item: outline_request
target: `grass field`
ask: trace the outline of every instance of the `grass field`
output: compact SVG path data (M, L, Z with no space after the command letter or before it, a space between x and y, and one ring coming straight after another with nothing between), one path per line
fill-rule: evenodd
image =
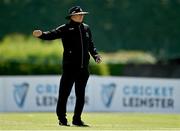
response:
M53 113L0 113L0 130L126 130L130 131L137 130L165 130L169 131L174 130L178 130L180 131L180 114L159 114L127 113L84 113L82 117L82 118L86 123L90 125L90 127L78 127L72 126L68 127L58 126L57 121L56 115ZM69 123L72 121L72 113L68 113L67 116Z

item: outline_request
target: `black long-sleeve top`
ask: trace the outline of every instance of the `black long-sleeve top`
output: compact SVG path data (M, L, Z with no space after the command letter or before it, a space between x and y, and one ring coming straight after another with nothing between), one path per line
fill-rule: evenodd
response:
M63 44L64 49L63 58L63 65L71 65L77 67L82 67L80 68L86 67L88 66L90 57L89 52L93 58L96 59L97 52L92 39L92 35L89 27L87 24L74 22L75 21L70 21L69 23L62 25L55 29L50 31L43 32L43 33L39 38L44 40L48 40L61 39Z

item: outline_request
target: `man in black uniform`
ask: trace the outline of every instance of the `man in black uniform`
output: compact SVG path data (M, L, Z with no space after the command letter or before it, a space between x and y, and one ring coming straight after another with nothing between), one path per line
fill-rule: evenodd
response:
M44 40L48 40L61 39L63 44L64 49L63 58L63 71L60 83L59 95L56 112L59 120L59 125L63 125L68 126L68 123L66 117L66 108L68 96L69 96L73 85L75 83L76 104L75 105L74 114L72 124L78 126L86 126L82 120L81 121L81 116L84 105L85 99L85 88L89 77L88 66L90 57L89 52L94 59L95 59L96 63L100 63L101 62L101 58L98 54L95 47L94 46L90 29L88 25L83 23L83 21L84 15L88 14L88 12L84 12L81 8L80 6L75 6L69 9L69 15L65 18L69 20L70 21L66 24L62 25L57 28L53 30L44 32L40 30L34 30L33 33L34 36Z

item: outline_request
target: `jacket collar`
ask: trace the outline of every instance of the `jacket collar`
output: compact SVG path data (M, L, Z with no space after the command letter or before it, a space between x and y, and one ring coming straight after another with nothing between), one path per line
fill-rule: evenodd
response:
M72 20L70 20L69 24L73 26L78 26L82 24L83 23L76 22Z

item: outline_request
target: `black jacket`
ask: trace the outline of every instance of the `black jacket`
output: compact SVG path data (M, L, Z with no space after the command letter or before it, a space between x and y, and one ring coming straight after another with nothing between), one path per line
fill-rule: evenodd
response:
M63 65L71 65L77 67L82 67L80 68L86 67L88 66L90 57L89 52L94 59L96 59L97 52L95 47L94 46L92 38L91 32L88 25L83 23L78 23L71 21L69 23L62 25L55 29L51 31L43 32L43 33L39 38L43 39L44 40L52 40L60 38L62 41L64 49L63 58Z

